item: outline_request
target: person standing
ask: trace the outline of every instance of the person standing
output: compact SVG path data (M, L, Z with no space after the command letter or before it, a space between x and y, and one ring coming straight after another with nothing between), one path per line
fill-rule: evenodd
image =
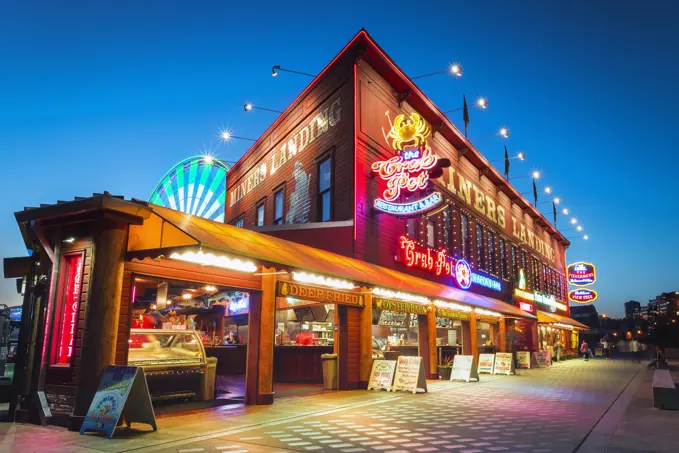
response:
M580 347L580 351L585 361L589 361L589 347L586 341L584 340L583 340Z
M561 354L563 346L561 341L562 340L558 339L555 345L556 361L559 362L560 362Z
M629 345L629 349L632 354L633 358L633 362L637 363L641 363L640 358L640 346L639 342L635 339L632 339Z

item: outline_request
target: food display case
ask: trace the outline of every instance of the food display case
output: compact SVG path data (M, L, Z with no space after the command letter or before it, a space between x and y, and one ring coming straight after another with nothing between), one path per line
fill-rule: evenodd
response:
M206 399L203 392L206 369L206 353L197 331L191 330L165 329L131 329L129 344L128 366L141 366L145 372L151 396L153 400L176 398L193 398Z

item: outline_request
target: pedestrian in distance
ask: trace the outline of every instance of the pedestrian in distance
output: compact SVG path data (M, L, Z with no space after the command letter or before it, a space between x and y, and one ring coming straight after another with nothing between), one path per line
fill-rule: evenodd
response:
M641 363L640 359L640 355L641 349L640 344L636 339L632 339L629 344L629 350L632 354L634 364L635 363Z
M589 361L589 347L586 341L584 340L583 340L580 347L580 352L585 361Z
M654 368L667 369L668 366L664 352L660 346L656 346L655 353L655 358L648 364L648 368Z

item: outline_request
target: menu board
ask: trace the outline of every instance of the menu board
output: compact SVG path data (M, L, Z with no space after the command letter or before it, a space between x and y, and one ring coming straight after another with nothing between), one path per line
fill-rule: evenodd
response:
M473 378L479 381L479 377L477 369L474 365L474 356L458 355L454 355L453 366L451 373L450 380L464 380L468 383Z
M545 368L551 365L550 356L549 358L549 353L545 352L534 352L533 355L534 358L538 368Z
M503 374L510 375L514 373L513 353L495 353L495 360L493 374Z
M478 373L486 373L493 374L494 360L495 354L479 354Z
M108 366L102 376L99 386L86 415L80 430L81 435L88 431L100 431L106 434L107 438L111 438L122 416L128 426L133 422L139 422L151 425L154 431L157 430L155 417L144 372L141 367L114 366Z
M403 327L406 321L407 313L397 312L387 310L383 310L380 315L378 323L379 325L388 326L396 326Z
M398 359L392 391L400 390L415 393L419 390L427 393L427 386L425 378L422 357L404 356L400 356Z
M391 390L395 372L397 361L393 360L374 360L368 385L368 390L374 389L377 390L383 389L388 391Z
M518 351L516 352L517 360L517 367L520 369L530 369L531 365L531 353L528 351Z

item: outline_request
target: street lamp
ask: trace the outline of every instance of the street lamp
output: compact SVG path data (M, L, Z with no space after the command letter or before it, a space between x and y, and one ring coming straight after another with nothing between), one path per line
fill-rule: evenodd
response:
M440 74L449 73L452 75L459 77L462 75L462 67L458 64L452 64L449 68L439 71L427 74L411 77L411 81L412 80L418 79Z
M238 136L233 135L228 129L220 129L218 135L221 141L225 143L230 141L233 139L251 141L256 141L256 139Z
M279 71L297 74L306 76L311 77L316 77L316 75L308 73L292 70L283 68L282 69L280 65L276 65L272 67L272 77L277 77L279 73Z
M516 156L509 157L508 160L517 159L524 161L525 159L525 155L523 152L519 152ZM504 161L506 160L504 159L500 160L488 161L491 163L505 162Z
M469 140L475 140L496 136L500 136L504 138L508 138L509 136L509 129L505 127L503 127L498 130L498 132L482 136L472 138Z
M252 111L253 109L267 111L282 114L280 113L284 113L282 111L266 108L254 106L254 105L250 103L246 103L245 105L244 103L244 110L247 111Z
M474 106L484 110L488 107L488 103L487 99L483 97L479 97L473 105ZM452 112L459 111L464 109L464 106L461 107L449 110L443 112L443 114L447 114Z

